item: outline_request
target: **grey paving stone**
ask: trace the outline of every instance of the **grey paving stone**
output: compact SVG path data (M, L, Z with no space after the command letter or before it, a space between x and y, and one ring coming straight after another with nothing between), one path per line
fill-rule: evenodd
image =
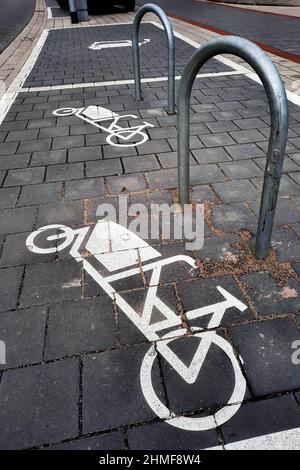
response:
M0 368L10 368L14 367L42 361L43 357L44 338L47 314L47 309L43 307L35 308L11 312L3 312L0 316L0 339L6 343L6 364Z
M261 169L256 165L254 161L250 160L240 160L240 161L220 163L220 166L227 176L232 179L237 179L255 177L260 176L263 174Z
M6 236L3 248L1 255L0 266L5 267L25 265L34 264L42 262L48 262L55 259L53 254L44 254L41 259L41 255L37 253L32 252L27 249L26 242L27 238L31 232L26 232L24 233L10 234ZM41 247L45 247L49 246L49 242L46 241L46 237L39 237L39 242Z
M237 351L241 356L243 360L243 367L252 389L253 393L256 397L295 389L299 388L300 378L298 371L299 365L293 364L291 355L293 351L291 346L294 341L300 338L299 330L291 318L279 318L278 319L254 323L246 325L237 325L229 328L233 343Z
M104 182L103 178L93 178L89 179L80 180L72 181L67 181L65 185L65 192L64 197L71 200L85 198L100 196L104 196L105 192Z
M231 121L228 120L226 121L208 122L206 125L212 133L225 132L234 131L240 129Z
M222 111L212 112L211 115L218 121L222 121L238 119L240 118L240 114L233 110L229 111Z
M277 201L275 217L275 225L283 225L294 224L300 222L300 211L299 209L300 205L295 204L291 201L285 197L279 197ZM250 203L253 210L258 217L258 213L259 215L260 201L259 200L255 201L251 201Z
M145 176L149 186L152 189L166 189L176 187L178 183L178 173L177 169L169 168L171 169L153 171L147 172Z
M0 155L2 156L15 154L16 151L18 147L18 142L10 142L6 143L0 143Z
M160 169L160 166L155 156L156 155L149 155L145 156L139 155L141 156L133 157L127 157L122 159L124 167L126 173L132 173L136 172L149 171L153 170Z
M193 186L190 192L190 200L194 202L202 203L207 202L211 202L216 201L217 197L216 195L208 185L202 185L196 186L197 185Z
M113 158L124 157L136 156L137 155L137 151L135 147L115 147L110 145L106 145L104 146L103 147L103 154L105 159L109 159Z
M38 139L40 140L36 140L21 142L18 148L17 154L18 153L23 153L36 152L50 150L51 144L51 140L53 139Z
M27 266L25 274L24 283L21 295L20 304L21 308L37 305L52 304L55 302L80 299L81 286L80 273L80 267L76 261L70 260L60 260L56 262L44 263L39 265Z
M290 176L294 179L297 184L300 184L300 172L295 172L297 173L291 173Z
M96 146L89 146L91 147L74 148L70 148L69 150L68 157L68 161L70 162L74 162L91 160L95 160L103 158L102 157L102 153L101 148L100 146L94 147Z
M232 236L220 237L215 236L209 237L205 237L204 243L202 248L196 252L202 261L210 263L210 261L217 262L227 261L232 263L233 265L239 261L239 251L236 245L242 245L241 239L236 235L230 235Z
M59 150L52 150L40 152L33 152L30 162L30 166L46 166L51 165L62 164L66 162L67 156L67 150L65 149L61 149Z
M59 137L68 136L69 134L69 126L62 126L58 127L46 127L41 129L39 133L39 138L55 137Z
M168 152L166 153L161 153L157 155L159 161L161 165L164 169L173 168L177 168L178 166L178 160L177 156L178 156L177 152ZM195 163L191 158L191 164Z
M213 279L195 279L190 282L180 282L177 284L180 298L185 312L210 305L224 300L224 296L218 291L217 287L220 286L247 306L247 301L242 293L233 277L228 275ZM237 308L233 307L226 310L220 325L227 325L242 322L253 319L252 313L250 312L249 308L241 312ZM189 320L191 326L196 327L207 328L210 320L211 320L211 314L208 314L207 316Z
M34 129L39 128L52 127L55 125L56 119L55 117L52 118L34 119L28 121L27 128L28 129ZM22 121L16 121L16 123L21 124L22 124ZM20 129L15 129L18 130L22 130Z
M53 138L52 147L52 149L62 149L66 148L67 149L74 147L83 147L84 145L84 137L80 135L76 136L72 136L60 137Z
M46 344L46 358L51 359L73 355L91 351L105 350L116 346L116 337L113 306L111 299L105 295L92 299L87 299L74 302L65 302L61 304L51 305L49 311L49 315Z
M25 168L28 166L31 154L29 152L29 154L0 156L0 170L4 170L18 168Z
M282 195L287 195L296 194L300 193L300 186L293 181L288 175L284 174L282 174L280 182L280 187L279 194ZM262 190L263 184L263 179L262 177L260 178L253 178L252 180L256 187L260 190Z
M50 182L59 181L80 179L84 177L84 168L83 163L70 163L72 164L56 165L47 167L46 177L46 181Z
M15 169L9 171L4 184L6 187L13 186L21 186L34 184L41 183L43 180L45 172L45 167L35 167L37 168Z
M83 375L83 428L84 432L91 432L98 431L133 423L145 421L155 417L154 413L147 404L142 392L140 382L140 369L143 358L151 346L152 345L140 345L119 350L109 351L89 356L84 358ZM162 388L160 380L158 365L155 363L152 374L153 385L161 400L164 401Z
M148 132L150 136L151 139L163 139L175 137L177 138L177 132L176 127L164 127L162 128L153 128L148 130Z
M193 433L170 426L167 421L165 422L156 423L130 428L128 431L128 442L130 450L174 450L178 451L183 450L197 450L215 446L218 445L218 440L216 430L204 431L200 433Z
M123 311L120 311L118 322L119 326L119 330L120 340L123 345L130 345L144 343L148 340L143 334L132 322L125 314ZM150 289L141 288L143 289L136 289L122 293L122 297L141 317L145 306L146 297ZM184 327L179 315L179 311L177 307L178 303L176 297L175 288L171 285L166 286L159 286L157 289L157 297L163 301L167 306L170 309L178 316L178 328ZM162 315L154 308L151 313L151 324L153 325L162 320ZM157 333L161 336L162 336L162 333Z
M218 107L222 110L232 110L244 108L244 106L241 102L237 101L225 101L227 102L222 102L218 103Z
M220 147L217 147L208 149L193 150L192 153L193 155L200 164L222 162L226 161L230 161L232 160L230 156L226 153L224 149Z
M168 399L169 407L172 413L182 413L200 411L218 405L223 405L227 403L232 393L232 388L235 381L234 373L231 362L222 349L213 344L210 347L197 379L191 384L186 383L163 357L160 358L165 388ZM204 331L202 339L196 336L187 336L175 339L169 343L169 346L187 367L190 363L201 343L210 333ZM222 337L223 335L222 331L217 330L215 334Z
M216 147L228 145L235 144L235 142L230 136L228 133L219 133L217 134L201 136L201 140L205 146L206 147Z
M35 366L5 372L0 385L1 397L1 409L0 413L2 426L0 445L1 449L22 449L43 444L75 437L78 433L78 410L79 388L79 362L75 358L63 361Z
M120 431L113 431L113 432L102 434L98 436L80 438L75 440L56 445L52 445L50 449L59 450L110 450L108 451L117 450L125 450L125 445L123 433Z
M0 209L11 208L15 206L20 190L19 186L14 188L1 188L0 191Z
M190 171L190 184L195 185L200 184L200 185L219 181L223 181L225 178L219 167L215 164L199 165L191 166ZM178 175L177 178L177 182L176 186L178 186Z
M247 119L235 120L234 122L241 130L252 129L257 129L264 128L265 126L265 122L258 118L245 118ZM269 134L269 130L268 128L268 132Z
M140 191L146 189L146 184L142 174L137 173L133 175L111 176L106 178L107 185L110 193L115 194L130 192Z
M236 414L228 421L221 426L222 433L225 441L225 445L231 443L246 439L248 439L299 427L300 419L300 410L293 396L291 395L285 395L254 402L244 403Z
M242 203L236 203L230 205L218 206L213 209L212 222L215 227L229 232L238 232L242 229L255 230L257 224L256 220L246 205Z
M10 268L0 269L0 283L2 287L0 293L0 310L5 311L10 310L16 308L18 300L19 294L19 290L21 282L23 272L23 268L19 267L12 267Z
M26 186L22 188L20 196L18 202L18 206L24 206L54 202L58 201L62 199L62 182L56 182L54 183L46 183L34 185Z
M272 239L271 246L277 251L279 260L282 261L300 260L300 248L299 237L295 236L293 233L283 229L274 229L272 235Z
M37 226L39 227L50 224L59 224L76 225L83 224L83 201L64 201L57 203L45 204L40 206L39 209L37 221Z
M214 189L224 203L238 202L247 201L253 199L257 199L258 195L258 191L256 187L248 180L242 180L244 181L236 180L231 180L233 181L228 181L220 183L214 183L213 186Z
M143 144L138 146L137 148L138 154L142 155L147 154L153 154L160 153L169 152L171 149L168 143L165 139L161 139L161 140L148 141Z
M171 195L169 191L164 190L162 191L157 191L149 193L141 194L131 194L130 197L130 204L142 204L146 206L149 211L151 208L151 204L160 204L158 205L165 204L172 205L173 201Z
M256 145L253 143L245 143L247 144L242 144L227 146L225 148L227 152L231 155L234 160L246 159L264 156L265 152Z
M230 132L230 134L235 140L237 142L241 144L263 141L265 140L265 136L262 135L259 131L255 129L250 129L252 130L246 130L236 131Z
M29 140L33 140L37 138L38 134L38 130L22 130L18 131L10 131L6 139L6 142L12 142L21 141L21 142Z
M292 226L292 227L297 236L300 237L300 223L298 223Z
M20 232L22 232L33 229L35 219L36 207L25 207L23 208L15 208L2 210L0 213L0 234L6 234Z
M88 146L95 146L99 145L103 146L107 144L106 138L107 140L107 135L105 135L101 133L92 133L94 134L89 134L85 135L85 139L87 147ZM94 128L93 131L95 130Z
M263 316L267 316L282 313L297 312L300 307L300 290L299 285L295 279L290 279L282 286L277 285L273 279L267 274L267 273L260 272L256 273L250 273L241 277L241 279L245 284L249 292L249 294L257 308L259 315Z
M86 165L86 171L87 177L103 176L112 175L117 175L122 174L123 171L120 159L115 159L113 160L104 160L92 162L87 162Z

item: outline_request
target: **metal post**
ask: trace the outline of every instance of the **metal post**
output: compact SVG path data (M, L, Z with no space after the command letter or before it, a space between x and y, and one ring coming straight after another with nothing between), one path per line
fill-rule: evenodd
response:
M186 66L183 73L180 84L177 109L178 113L178 176L179 198L181 205L189 202L189 112L191 91L196 76L203 65L211 58L217 55L226 53L235 55L241 58L251 65L259 77L266 91L269 103L271 116L271 127L260 210L255 247L255 256L261 260L267 256L270 243L281 176L287 138L288 126L288 109L286 93L282 80L275 66L265 53L253 43L245 39L232 36L213 38L195 52Z
M157 15L160 19L164 27L166 33L168 46L168 114L175 114L175 40L172 26L169 19L164 11L159 6L149 3L146 4L137 11L133 24L132 44L133 50L133 60L135 84L135 94L136 100L142 100L140 69L140 65L139 44L138 37L140 24L143 17L146 13L151 12Z

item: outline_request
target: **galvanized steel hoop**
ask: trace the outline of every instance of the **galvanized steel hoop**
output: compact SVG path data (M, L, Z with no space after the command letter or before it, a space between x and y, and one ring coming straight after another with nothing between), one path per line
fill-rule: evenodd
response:
M178 120L178 178L179 200L182 205L189 202L189 112L191 92L195 78L202 66L213 57L220 54L233 54L243 59L252 67L259 77L266 91L270 107L271 121L271 127L260 209L255 248L255 256L260 259L267 257L270 244L281 176L288 131L288 109L286 93L282 80L274 64L264 52L253 43L243 38L232 36L213 38L195 51L185 68L180 83L177 106Z
M138 38L140 24L143 17L146 13L151 12L157 15L160 19L164 27L166 33L168 46L168 114L175 114L175 42L173 30L170 20L164 11L159 6L150 3L146 4L137 11L133 24L132 42L133 54L134 77L135 81L135 96L136 100L142 100L140 69L139 43Z

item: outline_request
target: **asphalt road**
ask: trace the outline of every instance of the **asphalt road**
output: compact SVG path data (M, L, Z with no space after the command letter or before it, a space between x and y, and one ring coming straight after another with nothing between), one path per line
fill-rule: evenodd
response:
M0 53L8 46L23 29L31 19L34 9L36 1L34 0L0 0L0 7L1 11L0 16Z
M204 2L193 0L150 0L163 8L168 14L177 16L188 21L197 22L200 26L204 25L217 32L238 35L273 48L283 52L282 56L298 62L297 58L298 56L300 61L300 19L287 17L261 12L256 12L214 3ZM148 0L138 0L137 2L140 6L148 2Z

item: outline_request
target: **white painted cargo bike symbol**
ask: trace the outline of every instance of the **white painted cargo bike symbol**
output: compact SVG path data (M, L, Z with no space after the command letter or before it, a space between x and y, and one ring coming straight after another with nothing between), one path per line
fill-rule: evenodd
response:
M144 129L148 127L154 127L153 125L145 121L140 125L128 127L123 127L119 125L120 120L129 121L139 118L135 115L128 114L126 115L121 115L103 107L91 105L87 107L77 108L61 108L52 112L56 116L75 116L95 126L104 132L108 133L106 140L108 144L119 147L131 147L143 144L148 140L148 136ZM102 125L106 123L109 125Z
M111 40L113 41L97 41L90 45L89 49L95 50L99 50L103 49L112 48L131 47L132 45L132 41L130 40L125 40L115 41ZM150 42L150 39L144 39L144 41L140 42L139 41L139 46L146 44Z
M169 424L178 428L193 431L200 431L214 428L229 420L238 410L245 396L246 384L239 363L230 344L212 329L218 327L227 308L235 307L242 312L248 307L220 286L216 287L225 299L220 302L188 311L185 316L190 320L209 315L211 316L208 326L209 331L204 332L201 328L192 328L195 337L200 339L198 348L188 368L168 345L187 334L186 330L181 328L181 321L179 316L158 297L157 292L162 268L167 265L174 264L174 270L178 262L187 263L192 269L196 268L194 260L190 256L178 255L165 259L159 259L161 254L139 237L115 222L100 219L95 226L82 228L74 230L64 225L51 225L45 226L32 233L27 239L26 244L29 250L39 254L54 253L69 247L70 254L115 302L119 307L152 344L145 356L141 365L140 382L145 399L152 410ZM154 363L160 353L186 383L191 384L195 383L212 343L223 350L231 362L234 371L235 381L232 394L226 405L215 413L204 417L196 417L174 416L157 395L152 384L151 374ZM143 271L152 273L142 313L136 312L131 306L112 286L113 282L140 274L139 262L143 262ZM151 317L154 308L160 312L163 318L153 323ZM46 243L52 242L53 246L43 247L40 243L46 234ZM168 333L162 335L162 331L167 329ZM99 273L104 270L105 275ZM186 335L186 342L190 336ZM98 263L97 269L93 266Z

